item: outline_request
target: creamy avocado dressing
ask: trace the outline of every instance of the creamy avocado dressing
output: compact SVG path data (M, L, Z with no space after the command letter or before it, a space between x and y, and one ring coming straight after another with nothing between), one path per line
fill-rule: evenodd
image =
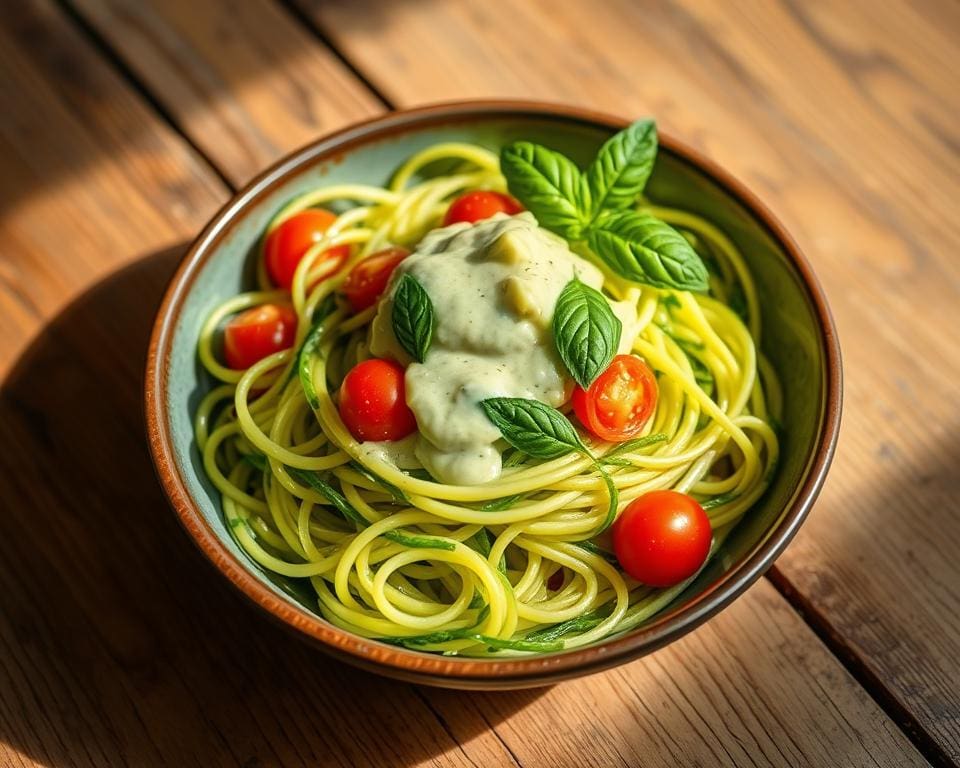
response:
M437 480L451 484L477 484L497 479L502 471L500 452L495 446L501 432L489 421L479 405L484 398L499 397L533 398L557 408L569 398L573 384L556 351L550 328L558 295L573 277L599 290L604 280L599 268L571 252L564 240L538 227L532 214L524 213L511 217L500 215L473 225L456 225L429 233L415 252L399 265L371 327L370 348L373 355L410 362L392 332L393 291L401 274L410 274L420 282L432 301L436 323L432 343L424 363L411 362L406 371L406 401L415 415L419 429L414 448L415 456ZM624 325L620 351L629 350L636 320L635 308L628 303L610 302Z

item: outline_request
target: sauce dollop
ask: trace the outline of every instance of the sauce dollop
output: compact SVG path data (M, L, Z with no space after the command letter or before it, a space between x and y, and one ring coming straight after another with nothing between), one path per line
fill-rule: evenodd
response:
M458 224L431 232L397 268L371 327L370 350L377 357L390 357L409 364L405 376L407 403L415 415L419 431L414 450L416 457L439 482L469 486L495 480L502 472L500 451L495 445L501 436L478 404L490 397L533 398L557 408L569 399L573 384L557 352L552 336L552 319L558 296L574 276L599 291L604 277L597 267L571 251L564 240L538 226L530 212L512 216L500 215L472 225ZM423 363L411 362L392 332L393 292L401 274L411 274L424 287L433 304L436 321L432 344ZM621 346L628 352L636 322L636 308L624 302L609 302L624 325Z

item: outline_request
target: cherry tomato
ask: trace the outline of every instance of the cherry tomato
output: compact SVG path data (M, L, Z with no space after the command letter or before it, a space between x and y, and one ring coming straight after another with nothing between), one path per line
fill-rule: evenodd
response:
M245 311L230 320L224 329L224 355L228 366L233 369L245 370L269 355L292 346L295 339L297 324L297 317L292 307L288 305L264 304Z
M375 304L384 291L395 268L410 252L400 247L390 247L370 255L354 266L343 285L343 291L355 312L359 312Z
M404 368L397 363L381 359L371 359L360 363L349 371L341 386L339 412L344 423L356 439L363 441L399 440L413 432L417 427L414 415L405 402Z
M296 269L309 248L321 239L337 217L332 213L323 209L308 209L296 214L279 225L267 236L264 246L265 261L268 274L272 282L280 288L290 289ZM336 259L338 269L350 254L350 245L342 245L326 250L322 255L322 259Z
M444 226L459 222L465 222L472 223L489 218L498 213L504 213L508 215L514 215L524 210L521 204L514 198L509 195L497 192L481 190L465 193L453 201L447 211L443 221Z
M656 404L658 391L655 376L649 367L640 359L632 355L617 355L608 367L593 383L587 391L576 385L572 398L573 409L580 422L592 433L599 438L611 442L621 442L636 436L642 429L652 414Z
M665 490L649 492L630 503L613 525L612 534L615 554L624 571L641 583L656 587L668 587L679 583L696 573L706 560L711 544L712 534L709 519L700 505L688 495L674 491Z

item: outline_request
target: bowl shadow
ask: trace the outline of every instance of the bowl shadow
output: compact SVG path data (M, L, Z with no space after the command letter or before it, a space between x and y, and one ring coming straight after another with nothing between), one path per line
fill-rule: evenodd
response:
M425 691L353 669L324 656L254 612L195 551L170 510L155 477L145 441L142 408L142 381L147 340L162 290L185 248L181 245L146 256L90 289L47 325L0 386L0 500L6 523L0 546L0 742L47 765L97 764L252 765L347 764L410 765L454 749L493 726L473 707L464 707L453 725L436 714ZM529 690L502 697L498 711L505 718L541 695Z

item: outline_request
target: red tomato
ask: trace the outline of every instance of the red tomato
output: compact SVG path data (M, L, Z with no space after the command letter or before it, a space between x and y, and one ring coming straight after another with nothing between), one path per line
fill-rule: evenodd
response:
M636 436L642 429L652 414L656 404L658 391L655 376L649 367L640 359L632 355L617 355L608 367L593 383L587 391L576 385L572 398L573 409L580 422L592 433L599 438L611 442L621 442Z
M224 353L227 364L232 369L245 370L269 355L291 347L294 343L297 326L297 317L292 307L288 305L264 304L245 311L229 321L224 329Z
M360 363L348 372L341 386L339 412L344 423L356 439L364 441L398 440L412 433L417 427L414 415L407 405L405 399L404 368L397 363L381 359L371 359Z
M696 573L706 560L711 545L712 533L708 517L700 505L686 494L665 490L649 492L630 503L613 525L612 534L615 554L624 571L643 584L656 587L668 587L679 583Z
M444 226L459 222L465 222L472 223L489 218L498 213L513 215L519 213L524 210L521 204L514 198L509 195L491 191L479 190L465 193L453 201L448 209L443 221Z
M375 304L384 291L395 268L410 252L400 247L390 247L370 255L354 266L343 285L343 291L355 312L359 312Z
M322 238L337 217L332 213L323 209L308 209L296 214L279 225L267 236L264 246L265 261L268 274L272 282L280 288L290 289L296 269L308 249ZM322 259L336 259L338 268L349 255L350 251L349 245L341 245L327 250L322 254Z

